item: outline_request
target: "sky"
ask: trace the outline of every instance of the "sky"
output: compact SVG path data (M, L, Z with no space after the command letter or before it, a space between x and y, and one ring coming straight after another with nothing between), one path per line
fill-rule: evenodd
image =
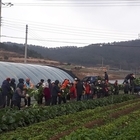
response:
M28 25L27 44L37 45L50 48L53 47L74 46L81 47L86 46L90 44L101 43L107 43L132 40L140 38L140 0L2 0L1 17L1 42L12 42L25 44L26 29L26 25Z

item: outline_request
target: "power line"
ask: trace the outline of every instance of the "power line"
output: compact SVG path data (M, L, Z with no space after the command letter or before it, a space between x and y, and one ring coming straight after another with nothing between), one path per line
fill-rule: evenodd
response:
M103 33L105 34L103 34L99 32L93 32L95 31L91 32L93 31L87 32L89 31L85 32L79 31L74 30L76 31L72 30L74 31L70 30L64 30L56 28L43 28L31 27L31 25L29 30L33 30L38 31L45 33L51 33L51 34L53 33L58 34L62 34L69 35L74 36L72 35L79 37L77 36L81 37L79 36L83 37L82 36L86 38L91 38L95 37L104 38L108 37L109 39L109 37L112 38L116 38L129 37L133 37L130 35L126 35L120 34L116 35L118 34L108 34L105 32ZM9 27L17 29L17 28L21 29L21 26L18 26L20 27L14 25L5 23L4 25L5 27ZM115 36L112 36L113 35Z
M104 32L104 29L91 28L85 27L87 28L83 27L78 27L62 25L55 24L43 23L31 21L27 21L21 20L20 21L17 19L13 19L9 18L7 19L3 18L2 20L3 22L1 23L5 23L10 24L15 23L12 25L19 26L17 25L21 26L25 26L26 23L31 24L29 25L39 29L43 29L44 30L46 28L51 28L58 29L56 28L67 30L72 30L76 31L74 30L81 32L79 31L94 32L98 32L103 33L114 34L114 32L115 31L115 32L117 35L117 29L116 31L114 30L114 31L111 30L112 31L105 30ZM134 31L129 31L131 30L127 31L127 33L122 32L118 32L118 34L123 35L121 34L126 35L134 35L136 34L132 33Z
M49 31L49 30L53 32L53 31L58 32L60 31L62 33L75 34L79 34L84 33L84 35L88 34L87 35L93 34L100 35L104 33L105 35L106 33L106 36L114 35L114 33L113 32L105 31L96 29L88 28L90 29L86 28L85 29L81 28L67 27L54 25L40 24L32 24L31 22L30 26L32 30L33 29L37 31ZM23 27L25 24L17 22L17 21L8 20L4 20L2 23L4 24L2 25L8 25L10 26L23 28ZM115 36L124 37L122 36L127 36L136 35L133 33L129 33L131 32L125 33L121 32L121 35L119 31L118 35L116 31Z
M121 35L120 32L116 32L114 35L114 33L109 31L105 31L101 29L83 28L74 27L70 26L65 26L52 24L40 23L35 22L35 24L32 20L29 25L31 25L30 26L29 30L32 31L42 32L43 31L44 33L59 35L63 34L63 35L67 36L69 35L72 39L72 37L77 40L78 40L78 37L84 37L85 40L89 39L92 40L96 39L96 40L100 39L104 39L108 37L108 39L113 39L132 38L135 34L130 32L124 33L122 31ZM126 1L122 0L122 1L118 1L116 0L115 3L111 1L97 1L95 2L91 0L80 0L82 1L77 0L70 2L72 3L67 3L63 1L58 1L60 2L56 1L58 0L52 1L47 0L45 1L50 3L16 3L13 5L16 6L15 4L21 4L21 6L25 6L27 4L27 6L49 6L49 4L53 6L62 5L67 6L71 6L74 4L81 6L85 6L89 4L90 4L93 6L100 4L99 6L106 5L106 6L110 6L110 4L118 4L121 2L121 4L126 4ZM8 19L4 18L2 18L2 26L12 30L17 31L23 32L23 28L25 31L25 25L28 21ZM52 38L52 40L47 39L37 39L35 40L42 41L58 42L69 43L75 43L75 42L65 41L64 41L65 39L63 37L63 41L59 41L56 39ZM133 0L135 1L131 1L127 2L128 6L130 4L135 4L139 5L140 3L139 1ZM76 43L80 44L81 44L80 42L76 42ZM90 43L86 43L84 44L88 44ZM71 39L66 39L69 40ZM14 38L16 38L15 36Z
M90 44L88 43L75 42L63 41L61 41L50 40L44 39L39 39L35 38L37 39L33 38L29 38L29 40L43 41L55 42L66 43L80 44ZM1 35L1 37L13 38L20 39L26 39L22 37L9 36L5 35Z
M107 37L102 35L102 36L93 35L95 36L87 36L89 37L93 37L89 40L94 42L96 40L97 42L98 38L100 41L100 39L104 39ZM7 28L17 31L23 32L23 29L22 31L20 27L19 30L17 27L19 26L14 27L10 25L6 25L6 29ZM51 42L61 42L62 43L62 42L65 43L73 43L75 42L65 41L64 42L65 39L63 37L62 41L60 41L60 38L59 41L53 38L52 37ZM38 39L38 38L34 40L39 41L51 41L49 39L45 40L47 39ZM119 38L115 36L109 36L108 39L111 38L109 39L114 39L114 40ZM32 31L36 31L34 29L30 29L29 33ZM83 36L85 39L85 37L84 33L83 35L80 36ZM75 44L82 44L80 43L82 42L78 42L78 43ZM81 43L83 44L88 44L90 43ZM121 37L120 40L122 40ZM66 40L70 40L68 39L67 39ZM48 32L47 30L46 32ZM63 32L62 34L64 34ZM33 40L32 38L31 40ZM30 41L30 38L29 39ZM132 41L132 38L131 39Z
M30 40L43 41L55 42L68 43L81 44L86 45L90 43L73 42L64 41L60 41L46 40L48 39L44 40L46 39L41 39L29 38ZM136 47L140 48L140 46L136 45L130 46L131 45L127 45L121 44L123 45L119 44L109 44L109 46L118 47L125 47L138 48ZM15 38L18 39L26 39L22 37L17 37L13 36L15 37L11 36L2 35L1 37ZM98 43L97 46L99 45L103 43ZM105 44L105 48L106 46L108 44ZM97 44L92 44L95 45ZM103 46L104 48L104 45ZM99 46L99 47L100 47L101 46Z
M14 3L15 6L83 6L81 7L85 6L83 7L90 6L140 6L140 1L136 0L135 0L131 1L133 0L125 1L127 0L115 1L103 1L99 0L101 1L97 0L99 1L85 0L87 1L83 0L67 1L50 1L46 0L44 4L44 2L38 3Z

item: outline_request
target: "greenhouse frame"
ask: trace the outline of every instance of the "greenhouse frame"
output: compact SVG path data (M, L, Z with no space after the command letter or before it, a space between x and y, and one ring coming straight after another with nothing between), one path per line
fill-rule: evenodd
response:
M70 79L68 80L73 81L73 77L65 71L59 68L51 66L38 65L34 64L17 63L5 62L0 62L0 86L1 86L3 81L8 77L10 78L14 78L16 81L17 84L19 78L24 78L22 79L26 80L26 78L30 78L31 82L35 85L43 78L46 83L47 79L51 79L51 81L60 80L58 81L62 82L66 79Z

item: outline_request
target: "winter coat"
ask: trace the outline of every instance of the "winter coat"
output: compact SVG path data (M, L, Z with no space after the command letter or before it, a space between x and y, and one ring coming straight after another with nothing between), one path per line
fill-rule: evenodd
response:
M104 77L105 81L109 81L109 78L107 73L105 71L105 76Z
M12 98L12 101L21 102L21 98L24 98L25 96L22 92L22 90L18 87L15 91Z
M12 87L14 91L16 90L16 86L15 81L12 81L11 79L10 87Z
M58 93L62 92L61 91L59 85L58 87L59 82L60 81L56 80L54 86L52 88L52 96L58 96Z
M79 81L76 85L77 96L78 95L82 95L82 94L84 90L83 84L80 82Z
M11 91L10 84L7 80L4 80L1 87L2 89L2 95L7 96L10 92Z
M70 87L70 98L72 99L76 98L76 94L75 90L76 90L74 85Z
M85 87L85 94L90 94L91 89L89 84L86 84Z
M46 100L50 99L51 97L51 93L49 88L47 87L45 87L43 91L44 96Z
M124 92L128 92L130 88L129 84L127 82L124 86Z

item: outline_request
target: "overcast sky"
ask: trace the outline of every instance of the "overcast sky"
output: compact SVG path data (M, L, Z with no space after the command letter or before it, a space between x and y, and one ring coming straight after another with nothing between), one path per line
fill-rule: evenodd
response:
M2 0L2 9L1 38L1 42L7 42L7 41L19 43L25 43L25 31L26 23L28 26L28 44L38 45L48 47L72 46L76 46L80 47L95 43L104 43L118 41L123 41L136 39L140 38L139 36L140 32L140 0L10 0ZM13 5L7 4L10 1Z

